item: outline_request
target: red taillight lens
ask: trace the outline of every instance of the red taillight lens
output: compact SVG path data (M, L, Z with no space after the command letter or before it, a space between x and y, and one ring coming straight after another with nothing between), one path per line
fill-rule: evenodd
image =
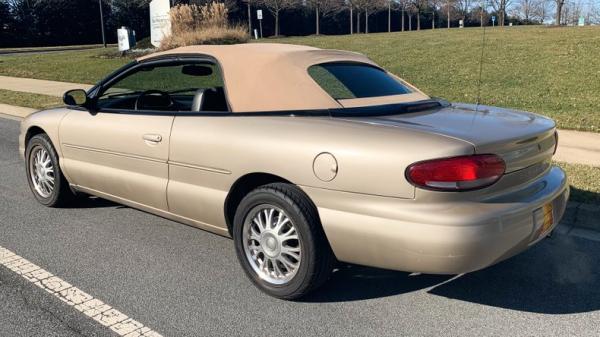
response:
M407 179L416 186L428 189L444 191L461 191L477 189L492 185L504 174L506 168L505 163L498 155L486 154L484 155L477 155L456 157L425 161L416 163L408 167L406 173Z

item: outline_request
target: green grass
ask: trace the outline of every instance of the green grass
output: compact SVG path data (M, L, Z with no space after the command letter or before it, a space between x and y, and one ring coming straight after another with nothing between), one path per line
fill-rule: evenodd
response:
M131 61L131 59L125 58L107 58L103 56L108 52L105 48L80 51L70 51L42 54L33 54L0 56L0 75L41 79L70 82L89 84L94 84L119 67Z
M33 108L38 109L44 109L63 105L62 99L57 97L38 94L34 94L28 93L18 92L0 89L0 103Z
M600 132L600 27L571 27L557 28L537 27L487 28L487 46L485 50L481 94L481 101L485 104L522 109L547 115L555 119L561 128ZM482 30L478 28L463 29L440 29L417 32L405 32L344 36L299 37L267 40L273 42L303 44L325 48L350 50L364 53L381 65L412 83L430 95L458 102L476 102L478 89L479 61L481 56ZM101 58L107 51L100 49L36 55L0 56L0 75L27 77L85 83L94 83L116 68L130 61L129 59Z
M570 200L586 203L593 203L597 204L600 203L600 167L595 167L577 164L556 163L566 171L571 187L571 196Z
M6 48L0 48L0 52L35 52L39 51L58 50L68 49L83 48L97 48L104 47L100 44L94 44L90 45L76 45L58 46L36 47L28 47ZM110 45L113 46L115 45Z
M485 104L522 109L547 115L555 119L560 127L572 129L600 132L600 27L567 27L563 28L528 27L486 29L486 47L484 57L481 93L481 101ZM465 29L442 29L413 32L343 36L288 38L274 41L308 45L324 48L349 50L364 53L385 68L405 79L430 95L461 102L476 102L482 41L482 30L478 28Z

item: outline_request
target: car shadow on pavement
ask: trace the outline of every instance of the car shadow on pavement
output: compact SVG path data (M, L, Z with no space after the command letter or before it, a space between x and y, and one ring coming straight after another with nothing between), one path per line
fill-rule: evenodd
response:
M426 291L432 295L506 309L547 314L565 314L595 311L600 309L600 243L583 239L555 235L522 254L483 270L459 276L411 275L407 273L381 270L366 267L352 266L342 267L322 289L304 300L310 302L338 302L362 300L393 296L400 296L409 292L432 288Z
M126 207L108 200L97 197L91 196L78 196L75 202L64 208L82 209L101 208L105 208L112 207L117 208Z
M305 302L340 302L360 300L392 296L406 293L437 285L450 279L455 276L441 275L423 275L419 274L411 275L411 273L378 269L354 265L348 265L344 264L334 271L330 279L322 288L302 299Z
M481 271L466 274L452 281L431 289L428 293L454 299L507 309L546 314L571 314L600 310L600 243L584 239L555 235L523 254Z

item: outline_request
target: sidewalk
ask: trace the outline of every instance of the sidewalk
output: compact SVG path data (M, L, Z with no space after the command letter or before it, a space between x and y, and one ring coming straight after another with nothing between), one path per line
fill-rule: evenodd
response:
M62 82L35 79L11 77L5 76L0 76L0 89L46 95L60 97L62 97L65 92L72 89L80 89L89 90L93 85Z
M559 130L559 146L556 154L554 160L562 162L588 165L600 167L600 133L583 132L567 130ZM79 88L87 90L93 86L91 85L24 78L0 76L0 89L40 94L61 97L67 90ZM12 106L4 104L0 104L0 114L9 115L22 118L35 111L34 109Z

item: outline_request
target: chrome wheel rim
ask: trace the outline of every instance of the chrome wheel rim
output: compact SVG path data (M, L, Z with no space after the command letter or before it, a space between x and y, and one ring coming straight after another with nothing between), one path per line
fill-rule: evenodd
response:
M36 192L43 198L49 198L53 193L55 186L55 177L53 163L47 150L40 146L36 146L31 153L29 166L31 181Z
M252 268L260 278L271 284L280 285L290 282L297 273L301 262L302 244L295 225L284 211L274 206L265 204L257 206L248 213L244 221L243 232L243 244L246 257Z

